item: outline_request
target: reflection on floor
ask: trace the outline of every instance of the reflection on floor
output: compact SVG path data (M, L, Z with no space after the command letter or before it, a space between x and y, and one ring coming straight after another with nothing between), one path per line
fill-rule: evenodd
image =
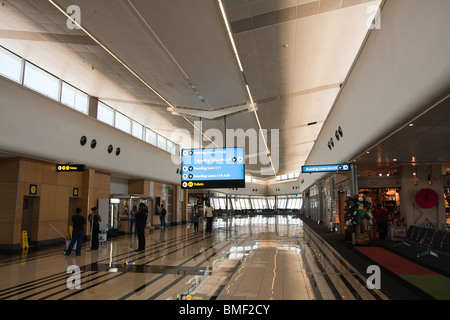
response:
M156 230L146 235L146 251L136 253L137 241L134 236L121 236L110 240L97 251L91 251L84 245L80 258L73 255L67 258L62 254L65 247L40 250L36 253L15 257L5 257L0 260L0 269L3 275L0 279L0 299L16 300L20 299L115 300L123 299L140 300L194 299L245 300L286 300L387 299L380 291L367 289L365 278L295 216L248 216L215 220L213 234L195 233L190 225L175 226L164 231Z

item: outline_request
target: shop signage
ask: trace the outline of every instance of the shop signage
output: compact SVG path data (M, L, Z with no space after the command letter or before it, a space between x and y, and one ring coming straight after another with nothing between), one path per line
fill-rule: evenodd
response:
M302 166L302 173L313 173L332 172L341 172L350 171L350 165L348 164L338 164L336 165L320 165L306 166Z
M56 171L59 172L84 172L85 170L85 165L73 164L71 165L57 165L56 167Z

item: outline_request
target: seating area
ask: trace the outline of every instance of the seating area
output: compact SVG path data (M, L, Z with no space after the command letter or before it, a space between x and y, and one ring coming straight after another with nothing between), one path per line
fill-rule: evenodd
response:
M404 244L404 245L411 246L413 245L421 247L425 249L425 251L417 254L417 257L421 257L427 255L431 255L439 258L439 254L435 251L440 251L450 253L450 237L448 232L437 230L432 228L428 228L416 226L410 226L407 231L406 240L396 245L397 246Z

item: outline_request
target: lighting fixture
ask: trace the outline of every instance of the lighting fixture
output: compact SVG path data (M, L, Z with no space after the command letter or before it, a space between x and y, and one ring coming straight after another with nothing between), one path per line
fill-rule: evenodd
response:
M247 83L246 78L244 74L244 70L241 62L239 56L235 43L234 39L228 20L223 4L222 0L218 0L218 2L223 19L224 23L226 27L231 44L240 70L245 83L247 92L251 103L253 106L254 101L249 87ZM270 153L265 136L264 136L263 132L258 115L256 110L253 110L257 122L262 139L266 148L271 167L275 176L276 176L276 172Z
M173 105L166 99L161 95L135 72L129 67L118 57L89 32L68 14L65 10L52 0L48 0L51 4L70 20L73 24L77 26L77 28L81 30L118 62L135 77L156 95L171 108L175 109L174 105ZM183 118L202 134L206 138L212 143L218 147L220 147L193 124L187 117L183 116Z

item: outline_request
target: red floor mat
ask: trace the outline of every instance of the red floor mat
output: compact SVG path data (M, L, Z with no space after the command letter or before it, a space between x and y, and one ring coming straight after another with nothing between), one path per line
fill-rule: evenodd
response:
M438 273L434 272L415 263L401 257L385 249L378 247L354 247L359 251L374 261L381 266L389 270L398 275L438 275Z

